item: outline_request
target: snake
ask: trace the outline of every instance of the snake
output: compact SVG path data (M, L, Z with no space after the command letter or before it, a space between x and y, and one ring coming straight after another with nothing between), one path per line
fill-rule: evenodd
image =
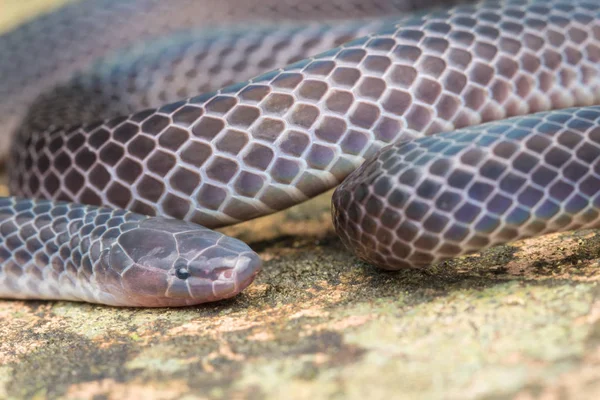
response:
M11 197L0 199L0 298L72 300L119 306L161 307L199 304L235 296L250 285L262 266L259 256L244 243L211 230L286 209L337 186L332 198L333 225L345 246L361 260L387 270L421 267L504 243L546 233L600 227L600 5L594 0L485 0L460 2L383 0L281 2L273 0L233 1L81 0L23 25L0 37L0 119L13 139L2 147L7 160Z

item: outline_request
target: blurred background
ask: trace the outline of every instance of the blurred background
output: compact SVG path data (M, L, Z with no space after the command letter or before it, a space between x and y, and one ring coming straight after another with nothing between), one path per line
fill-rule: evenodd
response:
M49 10L67 2L71 0L0 0L0 33L10 29L24 20Z

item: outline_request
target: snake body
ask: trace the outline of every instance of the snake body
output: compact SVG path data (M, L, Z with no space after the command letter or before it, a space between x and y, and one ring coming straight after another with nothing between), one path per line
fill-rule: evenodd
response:
M336 228L344 243L365 260L386 269L399 269L405 267L420 267L502 243L557 231L600 227L600 107L594 106L541 113L499 121L394 145L383 150L378 156L365 163L339 186L333 196L333 212Z
M558 230L597 226L600 179L595 169L600 150L597 140L600 93L600 4L591 0L485 0L406 16L373 18L314 25L295 22L276 29L250 29L248 35L238 32L216 45L221 62L212 78L199 78L197 65L209 65L210 43L197 40L194 31L177 34L137 54L133 51L102 62L36 98L13 141L10 190L18 196L128 209L139 214L176 218L213 228L253 218L299 203L344 181L333 196L334 224L344 243L362 259L387 269L421 266L511 240ZM14 288L4 263L0 275L0 295L7 297L36 297L36 293ZM279 59L292 64L219 89L237 72L254 73ZM246 269L230 296L248 284L260 264L240 247ZM201 90L218 89L168 104L168 100L188 93L181 88L186 76ZM312 43L284 52L305 37L329 38L320 45L342 44L327 50ZM251 53L269 42L273 57L252 63ZM130 305L187 304L200 301L189 296L185 302L144 300ZM64 295L97 302L127 304L123 300L111 301L96 295ZM222 37L226 33L213 31L205 37ZM116 116L121 109L133 112L128 116ZM156 80L157 71L166 77L166 82ZM167 262L170 275L177 269Z

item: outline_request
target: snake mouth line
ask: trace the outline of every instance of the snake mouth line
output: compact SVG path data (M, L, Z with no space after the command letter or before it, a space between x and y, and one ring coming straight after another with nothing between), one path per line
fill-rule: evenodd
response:
M236 258L234 266L220 273L219 278L212 282L212 290L215 298L227 298L235 296L247 287L254 279L262 267L262 263L259 257L255 255L253 256L242 255Z

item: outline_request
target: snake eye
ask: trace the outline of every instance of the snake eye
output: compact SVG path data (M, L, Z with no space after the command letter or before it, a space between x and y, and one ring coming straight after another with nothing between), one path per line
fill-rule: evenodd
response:
M184 280L190 277L190 274L187 268L185 267L180 267L176 269L175 274L178 278Z

